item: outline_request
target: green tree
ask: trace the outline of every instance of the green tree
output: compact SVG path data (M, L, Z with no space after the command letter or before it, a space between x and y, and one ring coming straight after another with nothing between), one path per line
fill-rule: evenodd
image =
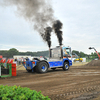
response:
M80 57L85 57L87 55L85 53L81 52L79 54Z
M91 56L92 59L98 58L98 56L95 52L93 53L92 51Z
M74 53L77 54L79 57L79 51L73 50L72 53L73 55Z
M8 49L8 55L9 57L13 57L13 55L18 55L19 53L17 49L13 48L12 47L9 51Z

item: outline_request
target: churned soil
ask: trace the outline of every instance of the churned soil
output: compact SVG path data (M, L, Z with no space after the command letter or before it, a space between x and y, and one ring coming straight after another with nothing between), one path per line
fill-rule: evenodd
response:
M33 90L39 91L43 91L41 93L45 96L50 96L48 97L52 99L50 100L100 100L100 69L100 65L92 66L91 68L91 65L89 66L90 63L87 64L83 66L71 66L68 71L63 71L63 69L49 70L48 73L41 74L33 73L29 73L25 70L17 70L17 75L16 77L0 78L0 84L11 86L15 85L19 86L19 85L23 87L27 87ZM92 61L92 63L95 63L95 61Z
M98 60L93 60L86 65L89 66L91 67L92 66L100 66L100 59Z

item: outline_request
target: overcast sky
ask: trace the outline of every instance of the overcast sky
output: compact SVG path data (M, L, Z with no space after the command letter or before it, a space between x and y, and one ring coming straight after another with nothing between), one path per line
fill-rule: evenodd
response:
M84 52L88 54L89 54L92 52L94 52L94 50L90 50L88 49L90 46L95 47L100 53L100 0L52 0L51 4L53 8L54 12L54 16L58 19L63 23L63 30L62 28L63 34L63 43L65 46L69 46L73 49L71 50L76 50ZM48 50L48 46L47 45L42 39L38 32L34 30L33 25L33 23L31 23L26 20L22 17L18 15L17 10L18 9L14 6L0 6L0 50L8 50L11 48L15 48L20 51L30 51L34 52L37 51L41 51ZM52 46L50 47L54 47L59 45L58 41L55 35L53 33L51 38L52 40Z

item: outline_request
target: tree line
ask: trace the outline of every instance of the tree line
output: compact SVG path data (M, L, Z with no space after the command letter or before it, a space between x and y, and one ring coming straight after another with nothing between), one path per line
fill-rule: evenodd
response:
M25 55L29 56L27 55L36 56L44 56L49 57L49 51L48 50L46 51L41 51L33 52L29 51L25 52L20 52L16 49L14 48L12 48L8 50L0 50L0 55L2 55L2 56L7 58L11 58L15 55ZM76 50L73 50L72 52L73 56L75 52L79 57L83 57L90 58L92 57L92 60L94 58L98 58L98 56L95 52L90 54L91 55L87 54L83 53L85 52L80 52Z
M29 56L27 55L32 56L49 56L49 51L45 51L31 52L29 51L25 52L20 52L16 49L14 48L12 48L8 50L0 50L0 55L2 55L4 57L9 58L13 58L14 55L26 55Z

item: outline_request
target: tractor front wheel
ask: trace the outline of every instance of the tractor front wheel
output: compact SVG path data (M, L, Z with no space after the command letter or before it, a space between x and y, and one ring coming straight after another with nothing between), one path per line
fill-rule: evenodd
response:
M64 72L65 71L69 69L69 65L68 62L65 62L63 68Z

